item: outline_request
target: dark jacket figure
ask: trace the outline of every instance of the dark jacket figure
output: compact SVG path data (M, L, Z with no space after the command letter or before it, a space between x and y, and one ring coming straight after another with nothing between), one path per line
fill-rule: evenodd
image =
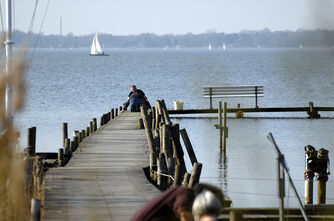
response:
M132 92L129 94L129 98L127 102L124 105L124 110L128 110L127 109L130 104L130 108L131 112L139 112L140 110L140 105L141 107L144 103L144 98L143 94L137 91L136 92Z
M131 91L128 96L128 100L123 106L123 110L127 110L127 108L130 104L131 106L130 108L131 112L139 112L140 110L140 106L146 106L149 110L151 107L151 106L145 94L142 90L138 89L137 89L135 85L132 85L131 87Z

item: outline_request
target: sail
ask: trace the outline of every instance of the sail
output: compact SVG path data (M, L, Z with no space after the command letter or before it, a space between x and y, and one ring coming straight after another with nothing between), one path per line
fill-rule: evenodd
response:
M97 34L95 34L91 47L91 54L102 54L102 50L98 40Z

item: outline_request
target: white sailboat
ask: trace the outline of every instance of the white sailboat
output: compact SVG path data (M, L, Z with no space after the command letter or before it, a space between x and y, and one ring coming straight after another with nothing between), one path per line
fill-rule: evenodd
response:
M224 42L222 48L224 50L226 50L226 46Z
M108 54L105 54L102 50L100 44L98 40L97 34L96 33L92 42L90 54L92 56L108 56Z
M209 42L208 49L209 50L213 49L212 48L210 43Z

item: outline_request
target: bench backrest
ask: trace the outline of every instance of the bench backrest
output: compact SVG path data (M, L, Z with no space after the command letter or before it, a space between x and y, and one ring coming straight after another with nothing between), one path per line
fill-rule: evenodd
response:
M206 97L256 97L260 97L264 96L264 91L263 86L250 86L244 85L242 86L221 86L203 87L203 96Z

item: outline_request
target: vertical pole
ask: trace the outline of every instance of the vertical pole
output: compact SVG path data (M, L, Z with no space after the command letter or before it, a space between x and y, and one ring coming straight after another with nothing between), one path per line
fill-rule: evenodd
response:
M279 204L279 220L282 221L284 220L284 198L285 192L284 173L284 169L282 165L280 164L284 161L284 157L282 154L278 154L277 161L277 173L278 189L278 193L280 201Z
M228 123L226 123L227 119L227 102L224 102L223 118L224 122L223 120L223 131L224 129L223 136L223 152L226 153L226 139L228 135L228 129L226 124Z
M255 108L258 108L258 88L259 87L255 86Z
M64 148L66 143L65 142L68 137L68 124L66 123L62 123L62 127L63 137L63 146Z
M220 133L219 138L219 146L221 153L223 150L223 139L222 141L223 137L222 118L222 103L223 102L219 101L218 106L218 124Z
M212 109L212 89L210 86L209 90L210 96L210 109Z
M34 221L40 221L40 216L41 204L41 200L33 198L31 200L31 219L29 220Z
M314 157L315 149L311 146L310 145L305 147L305 169L304 176L305 182L304 202L306 205L309 204L313 204L313 185L314 171L312 170L311 169L309 165L310 162L314 161Z
M7 30L6 35L6 41L4 42L6 46L6 73L8 78L11 74L12 69L11 71L12 60L11 62L12 54L12 47L14 43L12 40L12 0L7 0L6 9ZM5 99L6 103L5 102L6 112L6 116L9 122L9 126L11 127L13 122L13 108L11 104L13 94L12 89L8 83L8 81L7 80L6 87L6 95Z

